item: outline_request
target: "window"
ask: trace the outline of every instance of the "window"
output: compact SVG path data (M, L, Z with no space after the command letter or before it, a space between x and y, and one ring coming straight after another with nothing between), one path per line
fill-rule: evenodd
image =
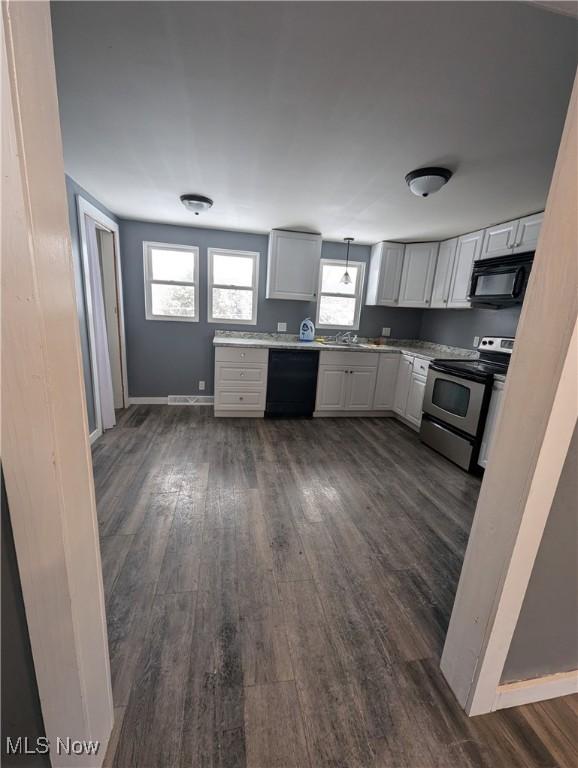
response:
M258 270L259 253L208 248L208 321L213 323L234 324L257 324Z
M145 293L145 319L195 322L199 320L198 283L198 261L199 251L197 247L150 242L143 242Z
M345 262L341 260L330 260L322 259L320 264L317 315L316 326L324 328L345 329L358 330L359 324L365 266L363 262L349 262L348 272L351 278L351 283L345 284L341 282L345 269Z

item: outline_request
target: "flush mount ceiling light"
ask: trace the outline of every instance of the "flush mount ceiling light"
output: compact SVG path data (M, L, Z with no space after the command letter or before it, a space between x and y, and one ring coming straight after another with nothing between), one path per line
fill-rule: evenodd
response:
M426 197L440 190L452 176L452 172L447 169L439 167L427 167L412 171L405 176L405 180L413 194L422 197Z
M186 209L197 215L202 212L208 211L213 206L213 200L205 196L194 194L185 194L180 196L180 200Z
M350 245L354 238L348 237L343 239L347 243L346 266L345 271L340 281L341 283L346 285L351 284L352 280L349 274L348 269L349 255Z

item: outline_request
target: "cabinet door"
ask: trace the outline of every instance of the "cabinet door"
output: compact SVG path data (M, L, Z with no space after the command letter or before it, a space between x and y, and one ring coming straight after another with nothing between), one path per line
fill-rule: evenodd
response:
M457 238L455 238L440 243L437 262L432 291L431 304L431 308L447 308L451 282L457 246Z
M494 384L483 435L478 460L478 464L484 468L486 467L489 455L492 445L498 420L502 405L504 384L501 382L495 382Z
M399 301L399 306L416 307L428 307L430 303L439 243L414 243L405 246Z
M377 371L377 367L368 367L356 366L347 370L347 389L345 410L370 410L373 405Z
M511 254L515 244L519 220L508 221L486 229L484 235L482 250L479 258L483 259L507 255Z
M376 410L392 410L394 406L395 393L400 360L400 354L380 354L373 407Z
M540 231L545 213L541 212L530 216L525 217L519 220L518 228L515 241L513 252L518 253L535 250L537 246Z
M318 276L321 253L321 235L276 230L272 230L269 237L267 283L266 298L285 299L308 301L314 301L316 296Z
M406 417L409 422L419 428L422 417L422 409L426 383L426 378L413 372L410 381L406 410Z
M458 240L449 295L447 304L448 308L466 308L470 306L468 299L473 262L478 258L481 250L484 233L485 231L481 230L476 232L461 236Z
M340 367L320 366L318 373L318 380L316 402L315 410L343 410L345 406L346 396L346 380L347 378L346 369Z
M399 244L384 244L384 248L382 256L379 286L377 300L377 305L397 305L398 301L403 264L404 250L404 246Z
M403 354L400 360L396 384L394 403L394 410L401 415L405 417L409 388L413 365L413 358Z

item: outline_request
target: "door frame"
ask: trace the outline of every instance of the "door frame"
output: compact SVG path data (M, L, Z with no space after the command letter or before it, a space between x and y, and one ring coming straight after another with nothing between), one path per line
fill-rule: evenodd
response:
M98 374L98 366L95 353L95 333L93 311L93 300L90 282L90 265L85 216L89 216L95 223L112 234L114 243L116 284L121 365L123 407L128 407L128 387L124 314L119 227L116 222L79 194L76 194L76 200L79 230L83 283L87 317L89 338L89 351L92 375L96 425L95 430L88 435L92 444L102 433L102 422L100 398L97 390Z

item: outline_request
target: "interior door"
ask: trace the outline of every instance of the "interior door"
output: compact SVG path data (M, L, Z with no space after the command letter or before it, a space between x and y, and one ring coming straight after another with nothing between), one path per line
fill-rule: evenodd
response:
M447 304L448 308L468 308L470 305L468 298L472 269L474 261L479 258L481 251L484 234L482 230L459 237L458 241L449 295Z
M97 236L102 283L107 337L113 390L114 408L119 409L124 407L122 372L120 342L119 315L116 270L114 246L114 239L111 232L97 228Z
M319 366L318 379L318 383L316 403L316 410L343 410L345 406L346 396L346 372L344 368L325 366Z
M357 366L348 370L347 381L346 410L371 410L373 403L376 380L376 368L372 367L367 367Z

